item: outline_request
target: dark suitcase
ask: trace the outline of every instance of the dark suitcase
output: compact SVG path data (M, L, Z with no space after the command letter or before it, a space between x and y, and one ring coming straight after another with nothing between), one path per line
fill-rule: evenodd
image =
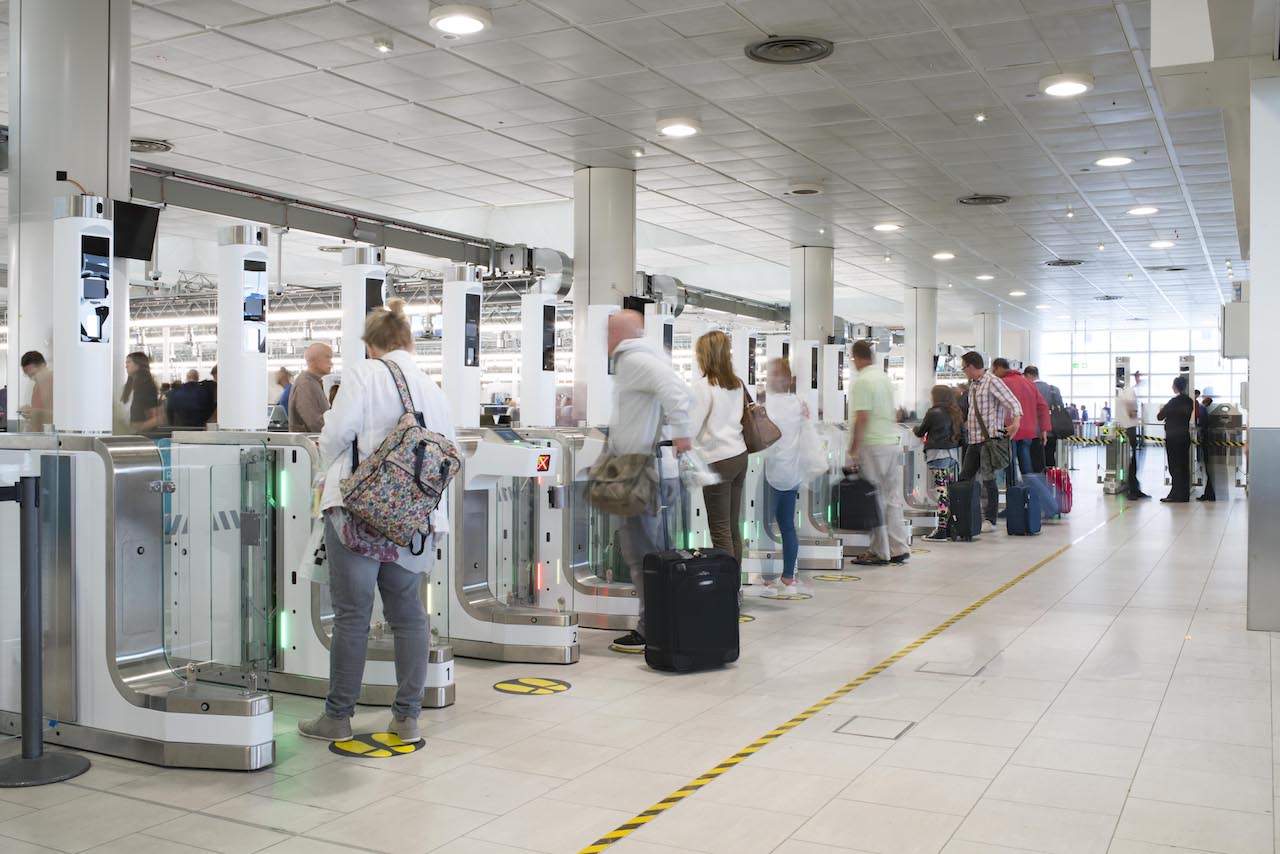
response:
M970 541L981 532L982 517L981 506L981 486L977 480L959 480L948 485L948 532L951 540Z
M872 531L883 524L876 487L870 482L854 474L847 476L833 487L831 500L835 510L836 527L841 530L850 531Z
M735 557L721 549L669 550L646 555L643 567L643 588L646 628L645 660L650 667L660 670L683 672L719 667L737 660L739 656L738 592L740 585L740 569Z
M1039 497L1025 485L1016 485L1008 488L1006 502L1006 525L1008 534L1018 536L1038 534L1041 529L1041 510Z

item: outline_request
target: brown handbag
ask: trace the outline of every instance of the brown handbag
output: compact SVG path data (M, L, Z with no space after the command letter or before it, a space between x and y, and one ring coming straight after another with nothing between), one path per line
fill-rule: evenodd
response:
M742 388L744 400L741 423L743 436L748 453L760 453L781 439L781 431L769 418L765 409L752 400L744 384Z

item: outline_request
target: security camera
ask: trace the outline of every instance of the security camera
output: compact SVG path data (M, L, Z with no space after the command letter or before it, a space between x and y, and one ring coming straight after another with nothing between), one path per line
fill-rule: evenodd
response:
M285 292L285 286L283 282L278 282L271 285L270 290L271 294L277 296L282 296Z
M156 269L147 271L146 275L148 280L152 282L160 282L163 275L162 271Z

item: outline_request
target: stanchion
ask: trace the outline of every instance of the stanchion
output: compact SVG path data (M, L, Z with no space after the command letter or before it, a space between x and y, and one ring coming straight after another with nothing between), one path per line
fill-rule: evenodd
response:
M43 747L43 642L38 491L40 479L36 477L21 477L17 485L0 488L0 501L16 501L20 507L21 685L22 725L22 755L0 761L0 788L32 787L63 781L79 776L90 768L90 760L82 755L68 752L45 753Z

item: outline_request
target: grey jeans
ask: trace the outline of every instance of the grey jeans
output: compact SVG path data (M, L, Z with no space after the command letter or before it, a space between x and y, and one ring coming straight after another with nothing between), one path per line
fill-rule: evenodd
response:
M660 508L655 512L622 518L619 528L619 543L623 560L628 568L638 598L639 614L636 632L645 637L645 614L643 580L643 566L645 555L672 548L670 531L664 534L664 514ZM668 517L673 511L673 505L678 498L679 480L660 480L659 500L668 510Z
M394 563L382 562L353 553L344 546L339 535L326 518L325 543L330 572L330 590L335 615L330 650L330 685L325 707L326 715L336 719L347 719L353 715L363 680L375 588L381 593L385 617L394 634L395 669L398 685L393 711L396 716L417 718L421 711L430 647L429 622L420 592L424 574L411 572Z

